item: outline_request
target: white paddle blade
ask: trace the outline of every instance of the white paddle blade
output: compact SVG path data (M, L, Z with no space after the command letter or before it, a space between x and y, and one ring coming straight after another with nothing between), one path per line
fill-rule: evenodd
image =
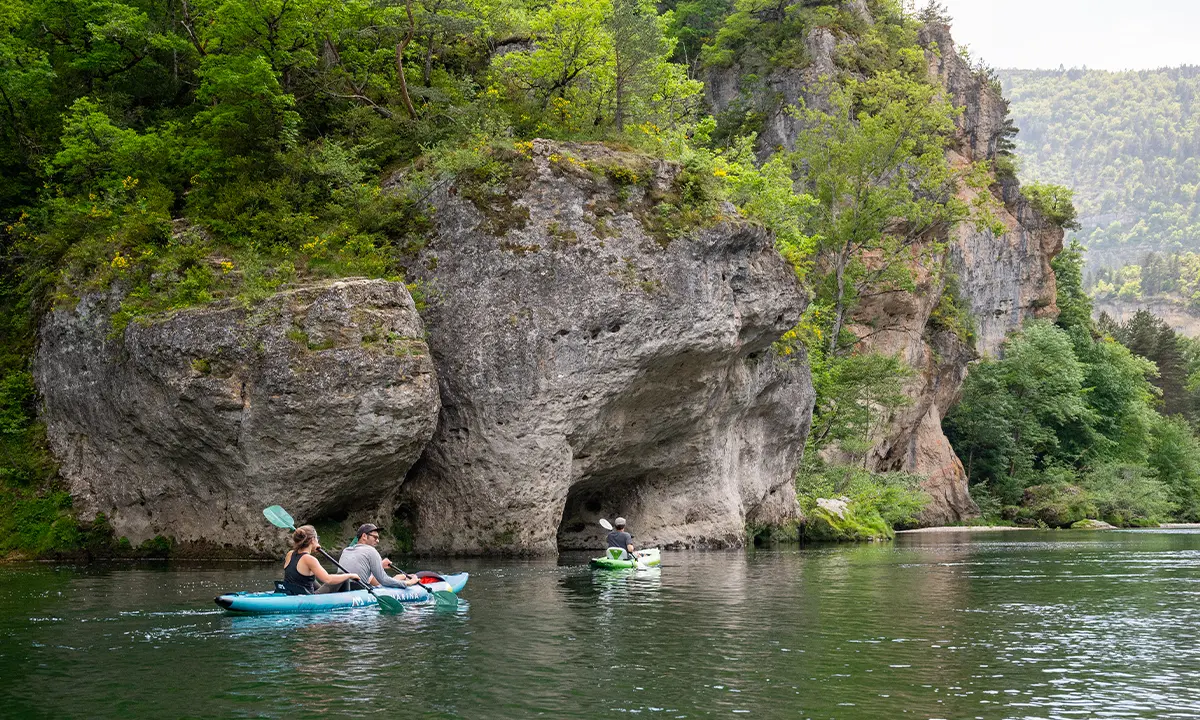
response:
M613 530L613 526L612 526L607 519L600 519L599 523L604 529L609 530Z

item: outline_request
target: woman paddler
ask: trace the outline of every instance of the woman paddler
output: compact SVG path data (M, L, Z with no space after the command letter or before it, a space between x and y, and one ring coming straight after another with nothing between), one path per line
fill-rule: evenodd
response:
M286 554L285 561L283 583L287 592L292 595L338 592L350 589L347 581L358 578L354 574L346 573L329 574L312 554L320 547L317 534L313 526L305 525L296 529L292 537L293 549ZM323 583L318 589L317 581Z

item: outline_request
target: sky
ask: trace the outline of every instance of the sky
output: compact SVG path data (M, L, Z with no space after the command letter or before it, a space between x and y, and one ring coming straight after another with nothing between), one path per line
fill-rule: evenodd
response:
M1144 69L1187 64L1200 65L1200 0L941 0L953 18L952 33L957 45L969 44L972 55L997 68L1054 69L1060 66L1115 70ZM916 0L917 9L925 5L925 0Z

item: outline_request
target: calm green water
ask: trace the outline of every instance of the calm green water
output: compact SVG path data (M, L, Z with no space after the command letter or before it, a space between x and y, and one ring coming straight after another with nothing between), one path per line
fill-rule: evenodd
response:
M366 609L309 617L234 617L218 611L211 598L222 591L267 586L279 571L261 564L20 565L0 567L0 717L109 718L218 717L582 718L667 717L854 718L963 718L1200 717L1200 532L1007 533L915 536L887 545L730 553L665 553L661 571L603 575L571 562L445 561L433 565L473 573L458 612L426 608L391 617Z

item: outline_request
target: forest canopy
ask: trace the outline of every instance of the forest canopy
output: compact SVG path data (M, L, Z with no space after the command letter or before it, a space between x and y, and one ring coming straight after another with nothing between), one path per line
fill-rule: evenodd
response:
M1081 229L1074 236L1091 251L1113 251L1130 263L1150 249L1167 252L1200 250L1200 121L1196 105L1200 91L1200 67L1187 66L1178 68L1119 72L1081 69L1037 70L1004 69L998 72L1019 133L1014 140L1022 180L1060 184L1074 189Z

